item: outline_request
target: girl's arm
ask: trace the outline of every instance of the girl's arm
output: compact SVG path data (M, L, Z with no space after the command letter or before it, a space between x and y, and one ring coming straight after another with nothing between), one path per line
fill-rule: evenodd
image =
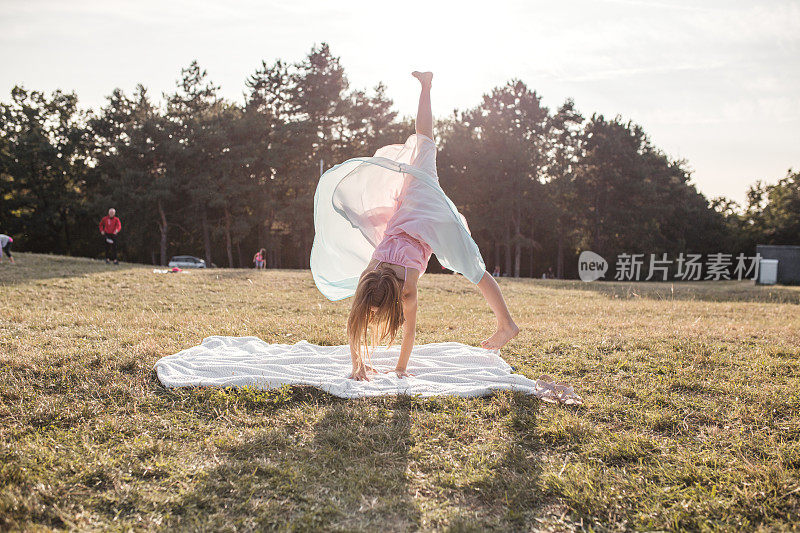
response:
M398 377L408 376L406 369L414 345L417 308L417 300L416 285L413 290L405 294L403 300L404 323L400 354L395 370L394 370Z

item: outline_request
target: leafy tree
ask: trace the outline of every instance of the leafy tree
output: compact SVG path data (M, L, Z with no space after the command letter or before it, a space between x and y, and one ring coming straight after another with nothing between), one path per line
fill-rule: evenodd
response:
M202 241L206 262L210 265L213 261L211 238L212 227L209 218L209 204L214 197L216 175L213 165L213 125L216 120L218 97L217 92L219 88L207 79L207 73L194 60L190 66L181 70L181 75L174 93L166 96L166 122L173 151L171 159L180 190L188 202L178 211L186 220L187 233L191 239L198 234L193 230L199 226L192 221L199 220L200 237Z
M13 216L8 218L8 232L21 235L27 249L43 252L70 253L78 251L80 239L75 239L81 231L79 225L86 215L86 201L85 192L88 169L89 142L85 125L86 113L78 109L78 100L75 94L55 91L48 97L42 92L32 91L16 86L11 91L11 104L0 104L0 135L3 139L2 164L4 179L5 196L14 194L5 200Z
M538 208L541 198L539 193L547 162L549 120L547 109L541 106L540 97L519 80L512 81L484 96L481 105L453 118L444 143L442 178L450 190L469 191L466 195L455 193L460 203L470 215L474 229L488 236L496 244L495 253L498 261L499 243L505 248L506 271L512 271L515 277L520 276L522 248L534 245L533 226L530 221L530 213ZM514 252L513 267L511 255L512 248Z
M12 143L5 134L5 128L0 129L0 231L11 232L10 227L17 222L18 216L13 212L18 204L18 198L14 189L14 177L10 174Z
M631 122L623 123L619 117L608 121L601 115L594 115L585 128L585 156L581 159L576 177L576 207L582 215L578 220L580 247L593 249L602 255L612 256L620 252L659 253L689 250L699 252L720 251L715 247L724 246L723 234L724 220L690 182L691 174L684 168L685 162L671 160L653 146L641 127Z
M800 245L800 172L794 172L790 169L785 177L780 180L774 185L766 185L760 180L748 190L748 208L743 218L748 236L753 248L756 244Z
M245 107L245 120L256 125L253 143L257 150L254 154L251 177L262 184L262 208L256 208L259 219L264 220L269 263L276 264L274 249L281 235L291 234L299 266L307 267L313 235L313 197L321 167L325 168L348 158L373 152L390 138L396 143L403 128L395 124L396 113L391 109L392 102L385 97L385 87L379 84L371 94L361 90L351 91L339 59L332 54L328 45L324 43L313 48L304 60L290 65L278 61L271 65L264 64L249 78L247 85L250 90Z
M214 106L213 112L214 122L208 125L212 133L209 138L208 151L212 154L211 165L215 172L214 191L208 202L208 206L221 214L222 224L217 224L217 233L223 238L229 267L235 266L233 251L235 246L237 253L237 261L240 265L245 262L241 255L240 244L249 231L254 215L257 211L257 203L252 200L258 198L258 184L252 178L249 138L250 134L249 123L245 119L244 110L237 106L221 101Z
M117 206L121 216L128 218L123 229L128 250L132 250L132 256L145 261L153 259L158 248L160 264L165 265L169 259L168 252L172 227L176 222L182 183L177 173L173 157L176 143L170 136L170 127L157 107L152 103L145 88L139 85L130 99L118 88L108 98L108 103L90 123L95 136L97 169L101 176L100 185L95 192L95 198Z
M141 85L129 96L117 88L97 113L80 111L74 94L13 90L10 103L0 105L0 230L19 236L23 249L96 255L101 250L95 223L108 206L116 207L124 221L123 237L125 258L166 263L172 250L202 250L208 263L215 259L230 267L249 265L250 250L265 247L269 267L307 266L313 232L313 197L320 170L355 156L369 155L383 145L402 142L413 130L413 119L398 117L382 83L369 90L351 88L338 57L323 42L296 63L263 62L246 81L242 105L223 100L196 61L182 70L175 91L155 103ZM515 276L533 274L555 264L558 277L574 274L574 256L587 247L605 255L623 252L752 252L756 243L798 243L798 174L790 172L774 186L758 182L750 189L747 210L721 197L709 201L696 190L685 162L672 159L653 146L640 125L595 115L586 121L569 99L552 114L533 90L517 79L487 93L476 107L454 113L435 124L440 143L439 170L443 186L465 216L481 249L494 254L494 263Z
M332 55L327 44L323 44L318 47L314 47L305 60L295 65L291 77L291 100L295 124L295 134L291 140L298 156L284 166L288 194L279 215L292 229L293 237L297 245L299 267L308 268L313 231L313 196L319 174L320 161L339 161L345 156L348 140L346 113L347 107L345 93L348 88L348 82L338 59Z
M576 109L573 100L568 99L550 119L550 128L549 161L546 174L547 178L546 199L547 213L554 223L553 230L556 242L556 277L561 278L565 277L565 255L568 250L574 255L577 222L579 215L576 211L577 195L575 184L576 174L582 158L584 140L583 131L584 119ZM533 264L531 264L531 277L533 277Z

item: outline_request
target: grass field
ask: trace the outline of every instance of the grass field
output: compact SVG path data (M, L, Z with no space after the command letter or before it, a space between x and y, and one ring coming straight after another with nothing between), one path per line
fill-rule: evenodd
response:
M501 353L522 374L534 378L545 372L572 384L585 401L584 407L553 406L512 392L476 398L342 400L308 387L271 391L162 388L152 369L156 359L194 345L208 335L255 335L269 342L343 344L348 301L332 303L320 296L308 271L212 270L181 275L152 273L152 268L124 264L114 268L96 261L19 253L17 264L0 263L0 529L386 530L775 530L796 530L800 521L800 289L756 287L747 282L680 284L624 284L500 279L501 286L522 331ZM475 288L461 276L427 275L421 279L417 342L458 341L475 345L492 331L492 315Z

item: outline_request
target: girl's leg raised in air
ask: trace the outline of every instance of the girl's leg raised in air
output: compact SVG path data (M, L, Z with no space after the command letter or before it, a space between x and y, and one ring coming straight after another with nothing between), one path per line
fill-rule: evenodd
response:
M488 349L498 349L518 334L519 329L513 320L501 292L499 286L495 280L488 272L484 272L483 276L477 285L496 317L497 321L497 330L493 335L481 342L482 347Z
M419 100L418 109L415 125L416 133L428 136L429 138L433 139L433 120L431 106L430 92L432 79L433 75L432 72L422 72L416 71L411 74L421 82L421 91Z
M513 320L497 283L487 271L478 284L478 287L497 318L497 330L493 335L481 342L481 346L487 349L498 349L518 334L519 329ZM428 136L433 140L433 120L431 107L430 92L433 74L429 72L422 72L416 71L411 74L421 82L421 88L418 109L415 125L416 133Z

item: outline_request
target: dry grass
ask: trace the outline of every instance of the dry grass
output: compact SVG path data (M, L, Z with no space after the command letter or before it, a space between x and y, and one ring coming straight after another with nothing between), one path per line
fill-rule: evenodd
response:
M52 529L355 530L686 530L797 529L800 512L800 289L755 287L741 282L678 285L499 280L523 332L504 350L503 357L529 378L548 373L573 383L587 403L583 408L561 408L508 392L480 398L340 400L308 387L277 390L165 390L151 371L156 359L196 344L207 335L255 335L268 341L343 344L347 302L328 303L316 290L308 271L213 271L157 276L151 268L19 253L17 265L0 264L0 529ZM421 279L418 343L452 340L475 344L491 332L492 316L472 284L458 276L427 275Z

